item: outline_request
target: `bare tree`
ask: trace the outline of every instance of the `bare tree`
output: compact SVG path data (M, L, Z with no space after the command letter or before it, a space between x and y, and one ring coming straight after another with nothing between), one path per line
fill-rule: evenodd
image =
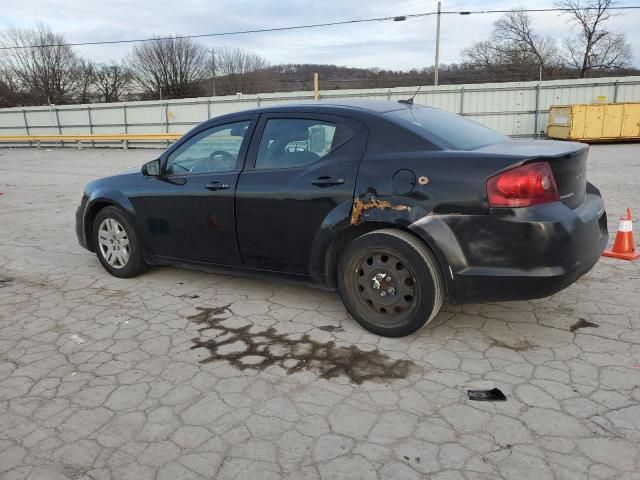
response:
M483 40L475 43L470 47L463 49L462 54L465 63L478 67L489 69L500 62L496 51L494 42L490 40Z
M187 38L173 38L157 39L140 44L134 48L128 63L129 68L133 76L143 90L154 97L171 98L182 98L199 94L199 82L209 74L208 52L205 47Z
M2 60L5 66L15 78L16 83L21 92L29 97L34 103L64 103L68 101L76 85L76 73L77 58L71 47L62 45L66 42L63 36L52 32L49 28L43 25L30 29L24 29L12 27L0 33L0 45L6 49Z
M12 90L11 85L4 80L5 79L0 78L0 108L16 106L17 102L17 97L16 92Z
M580 77L584 77L592 70L610 70L628 67L632 54L624 33L611 32L605 28L605 23L612 17L611 8L616 4L616 0L556 0L556 6L566 10L566 14L571 16L571 22L579 27L580 33L574 37L565 39L564 44L566 51L566 63L579 72Z
M15 78L10 70L0 64L0 108L18 106L22 100L15 83Z
M559 65L556 43L554 39L535 33L533 29L531 18L527 13L521 10L514 10L505 14L494 23L494 29L489 39L477 42L461 52L467 64L492 70L503 70L508 69L513 73L521 73L525 75L535 75L541 67L546 73L554 70Z
M109 103L119 101L126 89L130 86L132 79L132 74L124 64L112 63L110 64L104 64L96 66L94 77L94 84L98 94L100 95L102 101Z
M83 104L88 103L91 101L95 79L95 65L91 60L79 59L75 68L76 82L76 98L77 102Z
M215 50L215 63L216 77L220 78L218 83L223 94L248 93L254 93L268 65L267 60L256 54L241 49L233 48L220 48Z
M516 59L522 60L523 59L529 60L534 59L536 63L544 68L553 68L558 62L556 43L554 39L537 34L533 30L531 18L527 13L521 10L517 10L507 13L501 18L495 22L494 39L500 46L505 47L504 54L506 54L504 60L508 60L510 55L514 55Z

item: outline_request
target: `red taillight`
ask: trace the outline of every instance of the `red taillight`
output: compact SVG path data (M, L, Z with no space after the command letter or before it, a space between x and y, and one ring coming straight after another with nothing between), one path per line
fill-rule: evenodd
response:
M538 162L524 165L502 173L488 179L487 184L488 203L490 207L522 207L552 202L560 199L554 177L548 162Z

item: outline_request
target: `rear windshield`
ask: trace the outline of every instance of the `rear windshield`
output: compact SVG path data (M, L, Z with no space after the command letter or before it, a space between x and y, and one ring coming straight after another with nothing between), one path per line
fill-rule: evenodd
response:
M470 150L497 143L502 143L508 141L509 137L473 121L464 118L458 115L434 108L417 108L414 107L388 112L389 115L419 134L429 140L434 140L438 143L444 143L450 148L457 150Z

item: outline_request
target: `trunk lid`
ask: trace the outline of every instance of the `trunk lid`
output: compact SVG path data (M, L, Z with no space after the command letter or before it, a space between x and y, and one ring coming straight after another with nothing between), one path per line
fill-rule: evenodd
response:
M586 193L586 170L588 151L588 145L575 142L570 142L539 140L526 141L518 140L514 140L492 145L476 150L483 153L509 156L513 156L528 163L532 161L544 161L548 162L552 170L558 189L561 201L570 208L574 209L580 206L584 201Z

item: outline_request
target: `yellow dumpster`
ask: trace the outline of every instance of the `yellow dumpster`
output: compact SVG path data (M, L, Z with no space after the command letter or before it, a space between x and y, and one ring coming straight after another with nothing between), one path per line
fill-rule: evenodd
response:
M550 107L547 131L547 136L551 138L589 142L614 141L627 141L640 140L640 103L611 103L609 104L578 104L562 106L554 106Z

